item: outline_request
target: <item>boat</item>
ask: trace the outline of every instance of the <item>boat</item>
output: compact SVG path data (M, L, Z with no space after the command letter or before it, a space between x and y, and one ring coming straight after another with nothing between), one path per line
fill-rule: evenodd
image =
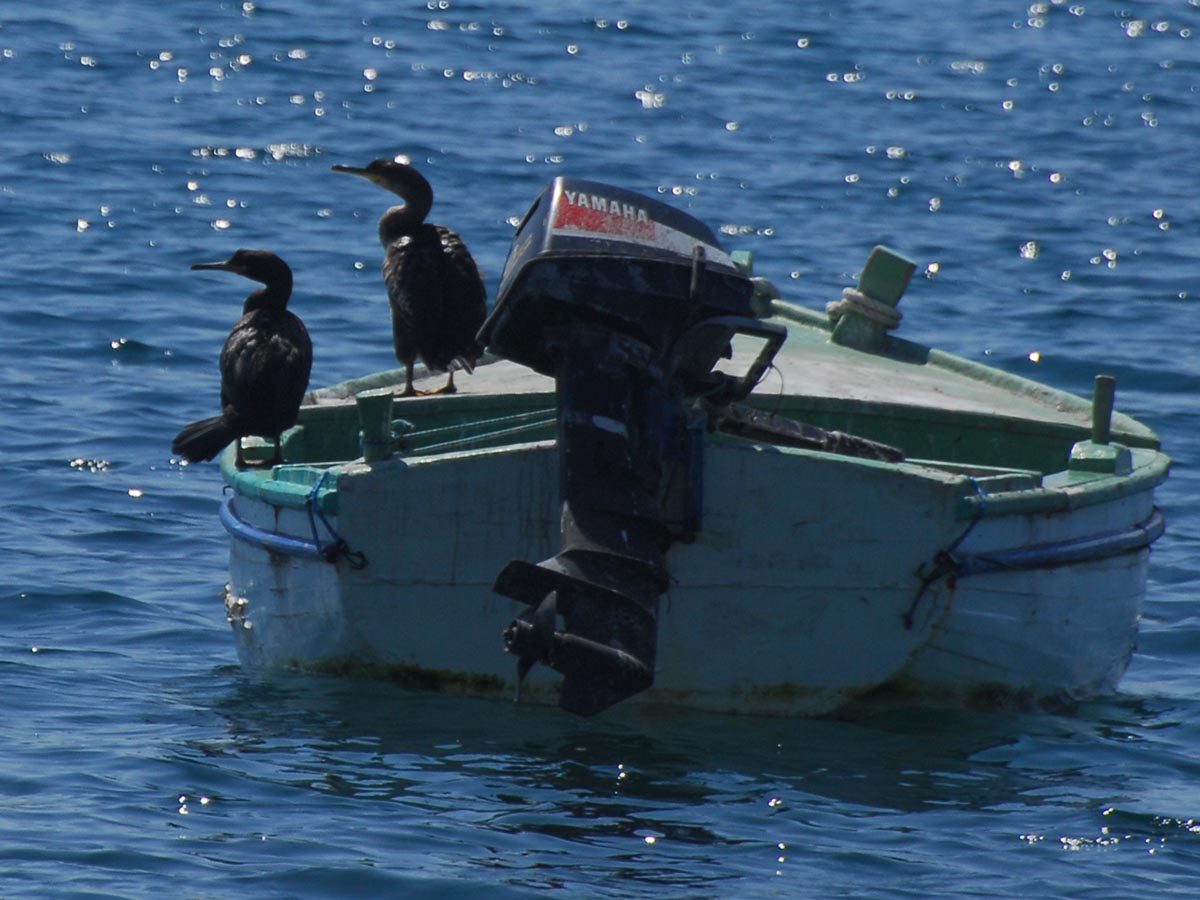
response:
M580 716L634 703L755 715L821 716L883 691L906 696L1046 703L1084 699L1114 690L1135 649L1151 545L1165 529L1153 495L1171 465L1152 429L1114 408L1114 379L1100 374L1088 399L901 338L898 305L916 265L890 247L874 247L855 285L823 310L797 305L753 272L749 254L728 252L707 226L665 203L607 184L560 176L541 193L517 230L481 341L488 352L455 393L399 398L403 370L373 373L311 392L282 442L283 464L267 465L272 447L248 437L239 468L232 445L220 460L227 491L218 514L232 541L225 608L241 664L256 672L296 670L389 679L414 688L554 704Z

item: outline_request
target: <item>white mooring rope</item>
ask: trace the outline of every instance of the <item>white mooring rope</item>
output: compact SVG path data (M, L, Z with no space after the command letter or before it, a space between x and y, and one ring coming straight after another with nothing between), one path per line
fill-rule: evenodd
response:
M878 323L888 330L897 328L902 318L902 313L893 306L873 298L853 288L844 288L841 299L829 302L826 306L826 311L832 321L836 322L848 312L855 312L870 320Z

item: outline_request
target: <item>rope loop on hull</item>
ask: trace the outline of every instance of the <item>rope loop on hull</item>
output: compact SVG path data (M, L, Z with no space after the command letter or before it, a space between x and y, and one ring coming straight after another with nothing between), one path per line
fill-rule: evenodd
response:
M916 609L932 583L942 579L954 579L995 572L1049 569L1069 565L1099 561L1147 549L1165 531L1165 520L1160 510L1156 507L1146 520L1123 529L1062 541L1031 545L977 554L958 554L956 550L978 519L973 520L964 533L949 547L939 551L925 573L925 566L917 573L922 582L913 602L903 619L906 630L912 630Z
M887 331L898 327L902 319L902 313L895 307L872 297L854 288L847 287L843 290L842 297L838 300L827 303L826 311L831 321L835 323L847 313L853 312L881 325Z

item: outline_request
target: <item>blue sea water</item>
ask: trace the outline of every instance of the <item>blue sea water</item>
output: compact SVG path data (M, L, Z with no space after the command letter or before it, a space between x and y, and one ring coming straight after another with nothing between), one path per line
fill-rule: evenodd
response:
M1194 896L1200 884L1200 488L1196 473L1200 227L1200 2L844 2L836 4L754 3L537 2L233 0L62 0L0 8L0 304L0 452L6 525L0 539L0 897L11 898L999 897ZM401 152L425 169L438 193L435 218L462 231L494 288L516 221L549 178L569 172L661 196L714 225L790 298L817 308L851 282L874 243L890 243L921 262L904 304L903 335L1086 395L1098 371L1118 376L1118 406L1154 426L1177 465L1159 495L1170 529L1154 548L1140 646L1118 694L1058 712L870 707L848 718L808 721L617 715L582 721L552 710L409 693L388 685L312 677L261 680L238 667L221 604L228 541L215 516L222 485L213 465L179 466L169 440L182 423L216 411L216 355L246 290L235 278L187 270L242 246L271 248L292 262L298 284L293 306L315 337L314 386L393 366L374 226L384 195L328 169Z

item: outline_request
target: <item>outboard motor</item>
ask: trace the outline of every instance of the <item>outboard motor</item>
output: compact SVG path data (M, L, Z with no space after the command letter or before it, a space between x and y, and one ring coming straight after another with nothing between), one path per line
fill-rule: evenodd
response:
M752 282L739 271L707 226L658 201L605 184L559 177L536 200L516 232L494 308L480 332L480 341L492 351L556 379L561 515L561 552L538 564L514 559L498 576L494 590L528 605L504 633L505 648L518 657L518 681L538 662L562 672L560 707L582 715L592 715L651 686L654 677L658 600L670 581L663 556L673 540L690 538L698 528L704 419L691 402L700 395L723 404L743 399L761 379L787 332L751 315ZM741 377L713 370L739 333L760 338L761 350Z

